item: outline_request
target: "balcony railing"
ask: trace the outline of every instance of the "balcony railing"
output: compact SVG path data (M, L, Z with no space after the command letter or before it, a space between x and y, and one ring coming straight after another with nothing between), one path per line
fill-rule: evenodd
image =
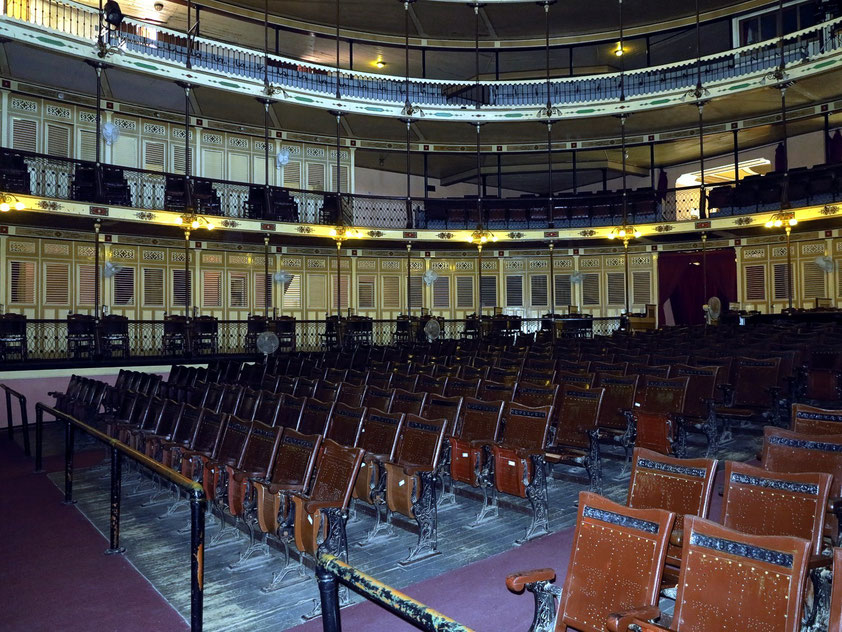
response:
M266 75L273 86L321 96L338 96L343 99L400 106L408 102L414 105L459 109L474 106L500 108L545 106L548 100L555 106L615 102L623 95L628 98L666 92L688 91L695 87L699 78L705 86L773 70L781 64L781 53L778 38L696 59L619 73L552 79L548 88L545 79L473 82L412 78L407 82L398 77L365 72L340 70L337 82L336 68L270 54L202 37L190 37L185 33L126 17L117 31L108 35L109 43L136 54L194 69L202 69L227 76L262 81ZM96 9L66 0L7 0L5 17L95 43L100 25ZM783 59L786 65L808 60L842 48L842 17L783 36Z
M195 361L223 355L258 355L254 338L249 336L248 320L218 320L215 352L208 351L208 346L203 347L205 353L186 346L179 347L168 345L165 339L165 321L147 320L128 320L128 354L110 352L107 344L97 344L95 327L92 322L90 333L90 345L69 344L67 320L28 319L25 326L26 344L21 352L0 353L0 357L9 367L19 360L50 362L54 361L80 363L108 360L124 360L128 358L152 361L191 358ZM337 339L329 333L333 329L325 320L295 320L293 339L285 339L283 351L318 351L335 345ZM398 328L396 320L365 320L364 336L346 337L341 343L385 346L408 340L397 335ZM621 326L621 317L588 317L581 320L589 326L570 330L578 336L609 336ZM469 321L462 319L441 319L441 339L462 339ZM520 334L532 334L550 323L540 318L522 318L520 322ZM418 340L427 340L422 332Z
M270 187L272 191L291 201L282 207L263 204L263 186L241 182L193 178L213 193L195 202L200 213L235 219L247 219L283 223L304 223L330 225L341 223L361 228L455 230L473 228L478 224L480 205L483 225L492 230L507 230L553 228L562 229L612 226L621 221L623 213L622 193L617 191L557 195L551 199L527 196L516 198L484 197L479 205L477 198L413 198L408 215L406 197L342 194L338 204L337 193ZM73 185L77 172L93 170L94 163L3 149L3 159L8 163L25 165L28 176L19 187L4 183L4 175L0 171L0 190L45 197L148 210L184 210L167 193L167 181L182 181L185 176L123 167L108 167L125 181L128 193L120 199L96 199L87 189ZM842 201L842 164L792 169L787 177L777 172L743 179L735 186L729 183L706 187L706 206L710 217L751 214L780 208L784 187L792 208ZM684 187L658 191L650 188L629 191L627 198L628 220L638 224L688 220L699 218L700 187Z

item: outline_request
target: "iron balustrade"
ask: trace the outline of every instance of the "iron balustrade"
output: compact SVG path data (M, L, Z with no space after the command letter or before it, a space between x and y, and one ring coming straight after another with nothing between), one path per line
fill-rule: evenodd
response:
M198 349L189 345L165 347L164 342L165 320L128 320L129 337L128 356L109 355L106 349L93 346L84 355L74 351L67 343L67 321L55 319L26 319L26 330L29 352L27 361L54 363L58 365L75 365L108 360L112 363L124 361L152 362L157 359L168 361L188 358L200 362L220 356L234 356L254 359L260 355L255 347L248 342L248 320L217 320L216 349L212 350L208 347ZM335 338L326 335L328 327L325 320L300 320L296 319L293 344L280 350L319 351L335 344ZM392 345L396 343L397 319L365 319L367 333L353 337L344 336L340 344L351 346L362 344L380 346ZM592 336L609 336L621 327L621 316L595 317L585 316ZM441 326L440 339L461 339L471 319L438 319ZM540 317L522 317L520 321L520 333L529 334L545 329L548 319ZM24 361L8 360L7 366L21 366Z
M405 197L352 194L342 194L339 202L336 193L276 187L270 187L273 193L283 194L289 202L282 210L249 204L250 192L262 185L209 178L192 178L213 192L213 201L197 200L198 211L204 215L214 215L233 220L233 224L217 223L223 227L235 228L237 219L250 219L280 223L337 225L341 211L342 223L362 228L473 229L477 224L476 198L412 198L409 217ZM542 197L499 198L488 196L483 198L483 225L491 230L555 228L562 229L613 226L622 220L622 191L559 194L550 200ZM780 194L769 194L783 186L785 175L774 172L741 180L738 184L723 182L706 186L710 213L726 216L764 212L780 205ZM628 191L628 220L636 224L689 220L699 218L699 186L658 189L649 188ZM92 162L5 149L7 155L17 157L26 164L29 175L28 189L12 192L62 200L87 197L74 189L74 177L78 167L94 167ZM73 201L118 206L146 210L183 211L183 206L166 198L166 181L182 179L183 175L108 165L104 169L121 172L129 191L127 198L111 200L77 199ZM793 207L842 201L842 170L839 165L820 165L809 169L793 168L789 174L789 203ZM828 178L828 187L818 188L803 180ZM799 178L804 186L791 186ZM718 191L727 195L713 196Z
M338 582L346 586L375 604L391 612L419 628L431 632L473 632L471 628L461 624L441 613L381 582L331 554L319 553L316 573L320 594L323 628L324 632L341 632L342 628L339 611Z
M19 405L20 415L20 422L23 439L24 451L26 456L31 456L27 403L26 397L6 384L0 384L0 389L5 390L6 414L8 429L8 436L9 440L13 440L14 436L14 420L12 398L16 399Z
M184 490L189 494L191 513L191 536L190 553L191 575L190 585L191 595L190 624L191 632L201 632L203 624L204 548L206 500L202 485L163 465L71 415L39 402L36 406L36 471L41 471L42 457L42 429L45 413L65 424L65 471L64 504L73 504L73 471L75 431L79 430L110 447L111 463L110 528L109 547L105 554L118 554L124 551L120 544L120 522L122 475L122 458L127 458L161 478Z
M546 79L511 81L481 81L479 94L476 82L410 78L408 93L405 78L366 72L339 70L339 97L402 106L407 100L415 105L460 108L476 105L494 107L528 106L541 107L547 103ZM107 35L107 43L147 57L229 76L263 81L267 57L260 51L201 37L188 37L186 33L125 17L118 30ZM703 84L734 79L764 71L770 72L779 66L781 54L775 38L766 41L694 59L624 72L623 89L627 97L694 88L700 71ZM98 16L96 9L65 0L7 0L5 17L93 42L97 42ZM273 85L314 94L336 96L336 68L268 54L268 78ZM620 72L551 79L550 96L553 105L598 103L617 101L621 94ZM802 61L842 47L842 17L785 35L783 56L786 63Z

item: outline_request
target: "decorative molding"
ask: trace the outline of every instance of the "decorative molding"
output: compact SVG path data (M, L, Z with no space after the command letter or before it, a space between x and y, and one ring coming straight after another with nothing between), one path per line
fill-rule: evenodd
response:
M137 131L137 122L133 120L124 119L115 117L113 120L114 125L119 128L126 131Z
M68 108L50 104L46 104L45 111L46 115L51 117L69 120L71 119L71 112L70 108Z
M580 259L579 266L581 268L586 268L590 269L599 268L601 265L600 259L596 257L590 258L584 258Z
M33 113L38 111L38 106L37 102L18 98L11 98L11 109L27 112L33 112Z
M142 252L141 259L144 261L157 261L161 262L165 261L165 251L161 250L143 250Z
M96 124L96 114L92 112L80 111L78 115L79 121L85 123Z
M562 257L554 259L554 269L572 269L574 266L574 260L570 257Z
M229 228L236 228L240 223L235 220L227 219L223 220L219 222L220 227Z
M57 202L53 201L43 200L39 200L36 205L39 208L45 210L57 211L63 208L61 204Z
M453 238L454 234L450 232L442 232L435 235L440 239L448 240Z
M322 159L326 157L326 150L322 147L306 146L305 156L308 158L322 158Z
M764 259L766 256L766 248L744 248L742 252L743 259Z
M373 259L360 259L357 263L357 269L367 271L376 271L377 267L377 261Z
M112 247L111 252L111 257L117 259L132 260L136 259L136 251L132 248L118 248Z
M314 230L313 228L309 226L298 226L296 230L300 233L305 234L309 234L315 231Z
M655 231L659 233L663 233L672 231L674 228L672 225L668 224L663 224L655 227Z
M529 259L528 266L530 270L539 269L546 269L550 266L548 260L542 259Z
M151 123L147 122L148 123L144 123L143 130L143 134L150 134L160 136L166 136L166 126L162 124ZM183 139L183 133L182 136Z
M587 229L579 232L579 236L580 235L584 237L590 237L595 235L596 231L591 229Z
M381 262L381 268L384 270L401 270L401 261L397 260L388 260Z
M474 262L467 260L465 261L457 261L454 265L454 269L458 271L470 271L474 270Z
M381 232L383 231L376 230L371 230L366 233L370 237L374 238L378 238L384 236L385 233Z
M258 151L266 151L266 144L263 140L259 140L254 142L254 149ZM274 144L271 142L269 142L269 151L272 152L274 151Z
M449 267L447 262L441 261L431 261L431 269L438 271L446 271Z
M524 233L520 232L509 232L507 235L509 239L520 239L524 237Z
M830 215L835 215L840 211L839 205L832 204L834 205L829 204L819 211L823 215L829 216Z
M740 226L746 226L751 224L754 222L754 218L750 217L741 217L734 220L733 224Z
M146 221L150 221L155 219L156 214L148 211L142 211L135 214L138 219Z
M294 268L301 268L303 265L303 260L299 257L291 258L293 257L287 257L283 258L281 264L283 268L291 267Z
M70 256L70 248L69 244L53 243L44 243L42 248L44 255L63 256Z
M327 269L326 261L321 258L307 258L307 269Z
M209 253L205 252L202 255L202 263L213 264L223 264L223 258L222 254Z
M520 271L524 270L524 264L523 260L517 259L508 259L504 261L504 269L508 271Z
M249 149L249 143L248 139L239 137L229 137L228 141L228 145L235 148L244 149Z
M201 137L202 142L213 145L223 145L223 138L221 134L219 134L204 132Z
M32 242L10 241L8 247L9 253L24 254L36 254L36 242Z

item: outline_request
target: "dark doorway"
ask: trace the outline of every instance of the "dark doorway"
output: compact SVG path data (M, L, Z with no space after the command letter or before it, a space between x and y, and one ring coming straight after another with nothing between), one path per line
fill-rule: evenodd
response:
M737 268L734 248L707 250L705 255L700 251L660 254L658 262L658 284L659 324L663 326L701 324L705 322L703 307L710 297L717 296L721 301L723 311L727 309L729 303L737 300L736 274Z

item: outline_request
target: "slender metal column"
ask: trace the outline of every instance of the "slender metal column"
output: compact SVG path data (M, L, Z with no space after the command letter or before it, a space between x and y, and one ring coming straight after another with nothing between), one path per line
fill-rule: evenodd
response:
M322 623L324 632L341 632L342 628L341 625L338 592L338 582L335 576L320 565L318 565L316 571L320 596Z
M791 254L791 240L790 242L791 229L790 225L786 223L785 227L787 259L787 296L789 309L792 310L793 306L793 280Z
M190 281L190 229L184 229L184 254L185 292L185 299L184 303L185 309L185 317L189 320L191 316L191 311L192 289Z
M407 314L411 319L411 308L412 310L411 301L411 252L412 246L411 242L406 244L407 254L407 274L406 278L407 288L406 295L407 293Z
M203 624L203 589L205 522L206 499L195 496L195 492L191 499L191 614L191 632L201 632Z
M269 252L270 254L269 244L270 238L268 234L264 236L264 317L268 322L272 298L272 284L269 277Z
M108 555L125 553L125 549L119 545L120 531L121 495L122 471L122 454L116 447L112 446L111 451L111 485L110 508L110 539L109 548L104 552Z
M65 477L64 500L64 504L72 504L76 502L73 499L73 477L75 438L75 428L72 424L65 422Z

